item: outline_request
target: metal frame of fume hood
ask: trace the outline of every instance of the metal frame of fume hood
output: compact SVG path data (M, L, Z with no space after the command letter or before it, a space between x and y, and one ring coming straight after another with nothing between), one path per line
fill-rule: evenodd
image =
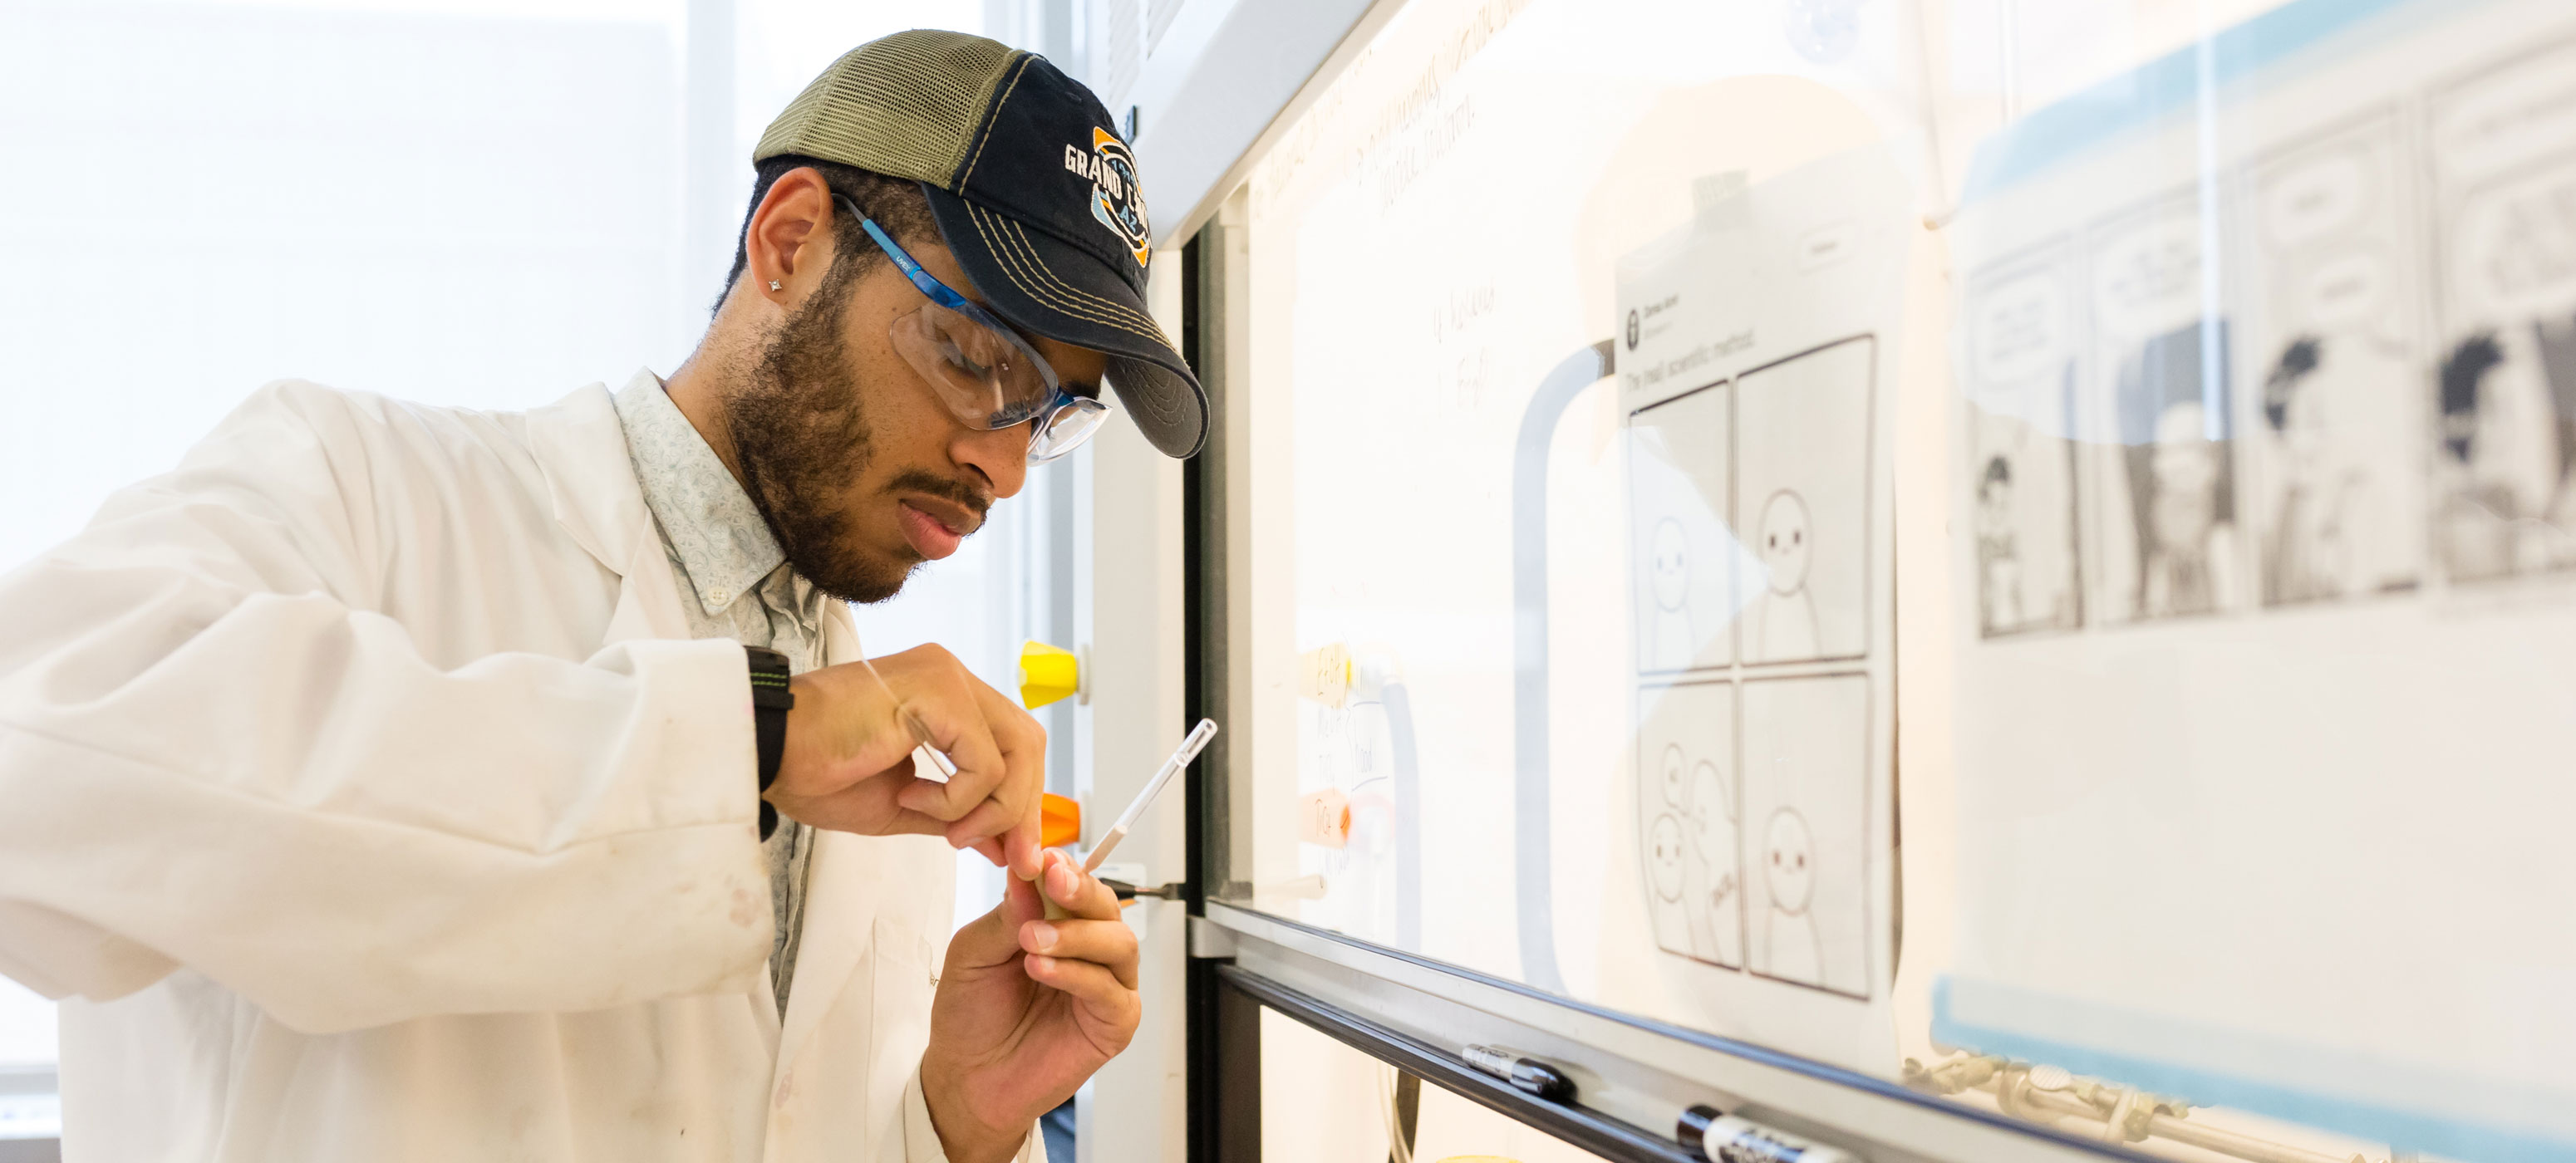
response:
M1871 1163L2141 1163L2151 1156L1910 1090L1895 1082L1742 1042L1606 1009L1259 912L1211 901L1192 922L1191 955L1225 986L1398 1068L1607 1159L1640 1163L1685 1163L1693 1158L1673 1136L1680 1111L1701 1103L1853 1152ZM1578 1082L1577 1102L1563 1105L1539 1100L1469 1068L1457 1053L1464 1044L1498 1044L1561 1066ZM1258 1057L1210 1064L1258 1075Z

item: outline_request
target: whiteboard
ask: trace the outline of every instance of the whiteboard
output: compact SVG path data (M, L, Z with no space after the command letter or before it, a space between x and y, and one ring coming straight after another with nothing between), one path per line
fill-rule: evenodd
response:
M2444 1155L2483 1159L2565 1158L2576 1139L2576 1064L2558 1049L2575 1030L2576 866L2555 857L2576 793L2557 775L2576 740L2576 442L2576 26L2562 5L2336 4L2305 0L2032 118L1985 149L1955 224L1957 423L1952 483L1959 869L1956 962L1934 989L1934 1040L2098 1074L2199 1103L2231 1105Z
M1911 28L1885 21L1819 39L1759 10L1641 0L1421 0L1403 7L1254 169L1237 211L1246 242L1249 390L1235 413L1248 461L1241 558L1251 611L1239 646L1251 695L1229 731L1251 742L1250 905L1578 1000L1893 1075L1897 1067L1890 981L1894 959L1891 403L1909 334L1907 280L1931 275L1918 247L1921 137Z

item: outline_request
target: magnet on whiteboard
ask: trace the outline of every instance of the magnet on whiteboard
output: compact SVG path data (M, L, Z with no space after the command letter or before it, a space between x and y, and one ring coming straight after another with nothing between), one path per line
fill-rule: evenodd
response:
M1347 795L1336 789L1326 789L1300 797L1298 814L1299 840L1339 850L1347 845L1352 825L1351 809Z
M1035 709L1069 697L1076 697L1078 702L1088 703L1088 684L1087 649L1072 651L1032 640L1024 642L1019 661L1020 690L1024 707Z
M1299 659L1298 693L1303 697L1337 709L1346 703L1353 680L1352 655L1343 643L1334 643L1300 654Z

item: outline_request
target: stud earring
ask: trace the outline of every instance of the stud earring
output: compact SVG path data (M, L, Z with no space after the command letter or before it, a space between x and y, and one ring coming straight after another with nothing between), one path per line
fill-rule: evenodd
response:
M768 281L769 289L774 292L778 291L782 288L780 281L774 279Z

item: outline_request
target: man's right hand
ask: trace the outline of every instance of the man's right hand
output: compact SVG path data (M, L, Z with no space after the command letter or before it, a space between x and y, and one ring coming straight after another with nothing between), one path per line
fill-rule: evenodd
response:
M1044 780L1045 731L1023 708L973 675L952 654L934 644L872 660L882 684L857 662L797 674L779 771L764 797L782 814L815 827L871 835L940 834L955 848L972 847L1026 879L1039 871L1040 801ZM934 747L947 755L958 771L947 783L916 778L910 756L916 741L897 713L907 708L924 724Z

